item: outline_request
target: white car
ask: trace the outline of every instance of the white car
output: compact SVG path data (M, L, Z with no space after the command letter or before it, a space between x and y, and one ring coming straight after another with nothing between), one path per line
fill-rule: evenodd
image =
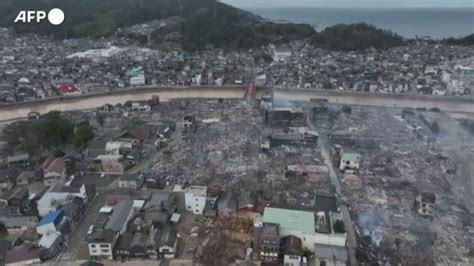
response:
M93 233L94 226L92 225L91 225L88 230L87 234L89 235Z

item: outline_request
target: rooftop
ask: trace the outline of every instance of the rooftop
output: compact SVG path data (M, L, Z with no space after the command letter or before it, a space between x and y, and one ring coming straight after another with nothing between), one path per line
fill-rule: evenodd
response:
M207 187L205 186L190 186L190 187L186 189L186 193L189 194L193 194L195 196L200 196L205 197L207 192Z
M361 155L357 153L344 153L341 158L341 160L346 161L359 162L360 160Z
M40 226L51 223L59 223L62 218L64 214L65 213L61 210L59 210L47 214L42 218L38 224L38 226Z
M131 200L123 200L115 206L114 207L113 212L104 228L107 229L111 229L115 231L121 231L127 221L129 215L132 210L133 206L133 201Z
M315 217L313 212L290 209L277 208L271 207L266 207L264 213L263 222L268 223L274 223L279 224L281 229L301 231L306 234L315 234Z
M316 244L315 247L315 256L322 259L334 259L347 262L348 260L348 256L347 249L344 247L340 247L328 245Z
M262 230L262 234L267 236L271 235L276 236L274 235L279 235L279 225L275 223L263 223Z

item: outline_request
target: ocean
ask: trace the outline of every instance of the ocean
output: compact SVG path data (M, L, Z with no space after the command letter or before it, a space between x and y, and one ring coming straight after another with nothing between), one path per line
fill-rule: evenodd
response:
M390 30L406 38L423 37L428 36L434 39L450 37L460 37L474 33L474 8L467 8L463 9L459 8L405 8L401 9L353 8L271 8L259 8L245 8L253 13L269 19L296 22L300 22L312 25L319 31L329 26L341 23L350 23L365 22L373 25L379 28Z

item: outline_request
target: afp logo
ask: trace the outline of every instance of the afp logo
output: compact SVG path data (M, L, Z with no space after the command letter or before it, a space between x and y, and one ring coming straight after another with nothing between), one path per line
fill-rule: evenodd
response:
M52 8L48 13L44 11L40 11L26 10L20 11L15 20L14 19L14 23L39 23L46 19L53 25L59 25L63 23L65 19L65 15L63 11L61 9L57 8Z

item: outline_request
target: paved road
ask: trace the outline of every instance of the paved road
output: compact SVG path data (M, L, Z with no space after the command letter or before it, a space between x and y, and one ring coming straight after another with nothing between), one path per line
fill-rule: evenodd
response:
M99 193L96 197L89 202L83 220L79 222L79 224L74 227L72 232L66 236L66 240L65 249L56 259L56 260L60 266L62 261L74 261L76 258L76 254L81 244L85 242L87 236L87 232L90 226L95 223L97 217L99 213L100 208L104 206L105 200L105 194Z
M356 251L357 247L357 240L352 219L349 210L345 204L341 204L340 208L344 218L344 224L347 234L347 246L349 255L349 259L350 265L357 265ZM338 198L341 199L343 196L341 188L340 179L332 162L331 157L327 150L326 145L320 137L318 145L322 156L323 156L324 162L328 168L331 182L335 187ZM307 122L309 127L314 130L317 130L317 128L309 117Z

